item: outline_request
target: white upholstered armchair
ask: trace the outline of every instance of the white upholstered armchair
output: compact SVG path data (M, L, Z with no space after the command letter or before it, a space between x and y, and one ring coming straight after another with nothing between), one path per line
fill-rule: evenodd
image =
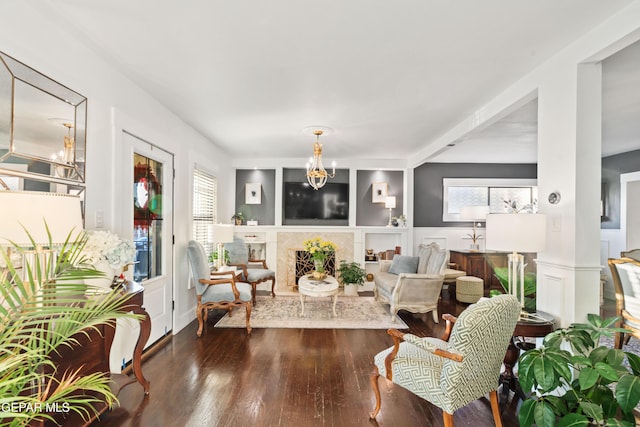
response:
M432 312L434 322L438 322L437 304L439 299L445 275L445 270L449 260L449 252L440 248L436 242L428 245L420 245L417 257L413 257L396 255L393 260L380 260L379 270L374 279L374 295L377 300L390 305L390 313L393 321L399 309L403 309L415 313L425 313Z

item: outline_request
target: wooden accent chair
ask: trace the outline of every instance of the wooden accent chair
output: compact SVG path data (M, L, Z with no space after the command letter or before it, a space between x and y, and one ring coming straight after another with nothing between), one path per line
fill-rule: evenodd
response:
M390 305L391 320L395 320L398 311L402 309L415 313L425 313L432 312L434 323L439 321L437 306L445 277L445 270L449 260L449 252L439 247L437 243L432 243L428 245L421 244L419 248L418 257L413 257L396 255L392 260L379 260L379 271L374 277L374 296L377 300Z
M628 343L630 337L640 338L640 261L632 258L625 258L613 259L609 258L608 262L613 280L616 298L616 315L621 319L618 323L618 327L627 329L629 331L625 333L616 332L614 341L615 348L622 349L623 344Z
M449 314L443 316L447 323L443 339L423 338L393 330L387 331L394 339L394 346L379 353L374 357L375 368L371 380L377 404L370 416L373 420L380 410L381 402L379 383L380 375L412 392L442 409L445 427L453 427L453 413L473 401L489 394L495 426L502 426L497 391L501 365L520 314L520 304L513 295L501 295L487 299L483 299L464 310L457 319Z
M255 306L256 302L256 288L259 283L271 280L271 289L272 297L276 297L274 292L276 280L275 276L275 272L269 269L266 264L266 260L262 259L250 259L247 245L241 237L235 236L233 242L225 244L224 247L229 253L229 257L230 261L229 265L242 268L243 274L243 280L251 284L252 288L252 301Z
M187 252L192 274L195 281L197 300L196 312L199 326L197 332L199 338L202 334L203 326L208 316L208 309L223 309L228 311L230 316L234 307L244 306L246 311L246 324L247 334L251 333L250 317L252 308L251 299L251 287L248 283L236 282L235 272L211 272L204 249L198 241L191 240L188 245Z

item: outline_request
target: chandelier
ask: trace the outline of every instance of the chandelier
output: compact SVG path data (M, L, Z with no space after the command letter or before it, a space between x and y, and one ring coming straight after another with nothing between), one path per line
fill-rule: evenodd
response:
M74 138L71 134L71 130L75 127L70 123L66 122L62 125L67 128L67 134L64 138L64 149L59 152L60 153L52 155L52 160L62 165L55 166L55 171L56 175L62 178L68 178L72 179L77 177L77 172L75 169L75 142Z
M319 141L319 137L323 134L323 130L316 130L312 133L316 136L316 141L313 146L314 150L313 156L306 165L307 172L306 174L309 185L316 190L320 189L325 185L328 178L335 178L335 162L333 162L332 167L333 169L331 174L328 173L324 167L322 161L322 145Z

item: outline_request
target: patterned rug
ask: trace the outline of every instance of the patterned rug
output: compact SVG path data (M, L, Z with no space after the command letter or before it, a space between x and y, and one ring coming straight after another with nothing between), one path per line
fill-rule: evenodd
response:
M332 309L333 299L329 297L314 298L306 297L304 318L300 316L301 308L300 298L293 296L282 296L278 295L275 299L268 296L257 296L257 303L253 308L251 316L251 328L292 328L315 329L405 329L409 327L397 315L395 321L391 322L388 306L375 301L373 297L350 297L338 296L336 307L337 317L333 317ZM218 321L215 327L228 328L245 328L245 312L235 311L233 317L226 315Z

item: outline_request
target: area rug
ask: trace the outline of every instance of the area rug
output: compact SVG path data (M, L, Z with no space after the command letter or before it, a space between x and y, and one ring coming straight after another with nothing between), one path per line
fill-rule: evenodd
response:
M277 296L273 299L269 296L258 296L256 304L253 308L251 316L251 328L293 328L316 329L405 329L409 327L398 317L392 322L387 306L375 301L374 297L347 297L339 296L336 306L337 317L333 317L332 309L333 299L329 297L315 298L307 297L305 301L305 312L304 317L300 317L301 307L300 298L293 296ZM237 309L231 318L227 313L214 327L229 328L242 328L246 327L244 312Z

